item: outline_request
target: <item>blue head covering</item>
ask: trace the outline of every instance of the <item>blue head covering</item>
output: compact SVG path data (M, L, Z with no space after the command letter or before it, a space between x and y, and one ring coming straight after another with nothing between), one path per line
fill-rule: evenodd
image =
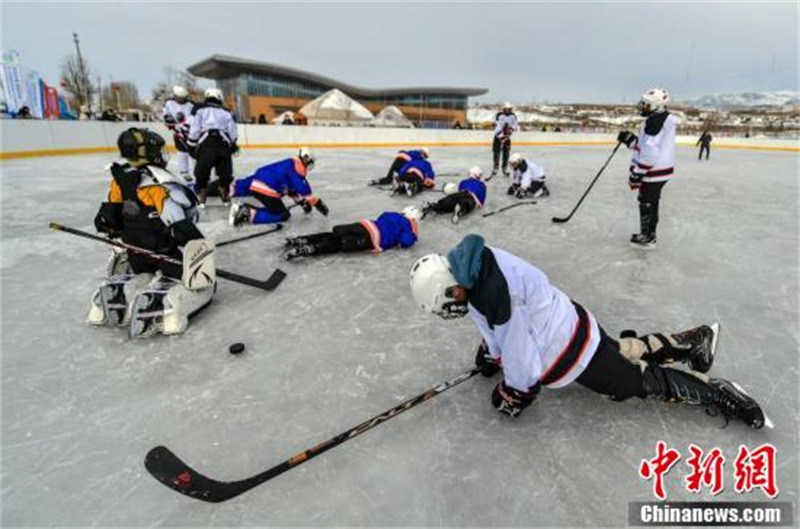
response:
M483 237L476 234L468 234L463 239L456 247L447 254L447 258L453 272L454 277L459 284L467 289L472 289L479 275L482 261L482 254L485 244Z

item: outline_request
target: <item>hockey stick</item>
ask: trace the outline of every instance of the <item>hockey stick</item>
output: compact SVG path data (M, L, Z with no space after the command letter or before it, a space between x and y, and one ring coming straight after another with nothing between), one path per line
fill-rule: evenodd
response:
M53 222L48 225L52 229L68 233L92 240L94 240L132 252L147 256L153 260L173 264L182 267L183 265L182 261L165 255L122 242L95 235L76 229L72 228ZM268 291L274 290L282 281L286 277L286 273L279 269L276 269L269 278L263 281L217 268L216 273L217 276L235 282Z
M469 379L480 372L482 368L476 367L449 381L444 382L415 397L411 398L383 413L375 416L346 431L297 454L277 465L251 477L237 481L222 482L204 476L187 465L165 446L158 446L150 450L145 458L144 464L149 473L164 485L182 494L198 500L214 503L222 502L237 496L369 430Z
M271 229L248 235L220 242L215 245L217 248L247 240L267 235L279 231L283 228L283 224L276 224L273 229Z
M551 220L556 223L565 223L569 221L575 213L605 169L608 165L622 143L618 142L611 154L605 163L601 168L584 193L578 202L568 216L563 218L553 217Z
M537 204L537 201L534 200L530 201L523 201L512 204L490 212L484 213L482 217L489 217L507 210L512 209L519 206L526 205L530 205Z

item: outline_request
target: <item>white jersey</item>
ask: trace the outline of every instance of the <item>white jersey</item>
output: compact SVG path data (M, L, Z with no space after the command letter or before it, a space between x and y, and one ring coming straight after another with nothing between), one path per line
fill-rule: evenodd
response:
M533 181L543 182L545 179L545 171L543 167L528 159L525 159L522 168L515 168L513 171L513 183L518 184L524 188L530 188Z
M238 137L237 126L231 112L220 105L216 104L205 104L198 107L195 112L188 135L188 142L192 145L198 145L203 142L210 132L216 130L228 144L236 143Z
M193 117L192 113L194 106L192 102L188 100L182 104L173 99L169 99L165 103L163 111L163 117L166 122L169 129L179 133L188 134ZM171 117L172 123L166 120Z
M632 159L632 166L631 171L636 174L642 174L642 182L660 182L669 180L674 172L676 118L666 111L651 114L640 127L638 138L632 146L634 153Z
M534 266L519 258L500 249L485 247L491 255L484 254L480 278L470 293L469 314L477 325L493 357L501 360L506 384L520 391L527 391L540 383L549 387L563 387L575 380L589 364L601 342L600 329L593 315L550 284L545 274Z
M515 114L512 113L507 115L501 112L496 115L494 130L494 136L498 138L503 139L511 136L512 133L519 130L519 125Z

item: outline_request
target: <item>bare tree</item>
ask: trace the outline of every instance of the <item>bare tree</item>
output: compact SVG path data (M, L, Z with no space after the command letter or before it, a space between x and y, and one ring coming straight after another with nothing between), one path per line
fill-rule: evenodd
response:
M90 79L90 70L86 61L80 60L74 53L64 58L61 67L60 78L61 85L71 97L78 107L85 106L90 107L93 96L95 92L95 88Z
M104 107L119 110L138 108L140 107L140 100L137 88L135 84L129 81L116 81L103 88L102 97Z
M189 98L194 101L201 101L203 98L203 91L198 82L197 78L185 70L180 70L172 66L166 66L164 69L164 79L153 89L152 96L153 102L163 104L172 94L172 87L177 85L185 87L189 94Z

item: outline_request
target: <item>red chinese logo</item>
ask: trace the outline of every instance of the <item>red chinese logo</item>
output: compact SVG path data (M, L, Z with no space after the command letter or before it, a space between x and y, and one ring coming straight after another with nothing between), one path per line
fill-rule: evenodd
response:
M776 482L776 448L770 444L765 444L751 451L741 444L735 463L735 489L737 493L749 492L755 488L761 488L768 497L773 498L778 495L779 491Z
M692 443L688 448L692 455L686 462L691 469L691 474L687 476L685 481L687 490L694 493L699 493L703 486L708 487L712 495L719 494L723 489L723 467L725 462L725 458L719 448L713 448L704 459L704 451Z
M662 500L666 499L666 495L663 482L663 478L676 463L680 460L681 456L679 452L671 448L667 450L665 441L658 441L656 448L656 457L650 460L642 459L639 469L639 476L648 481L651 477L654 481L654 493L657 498Z

